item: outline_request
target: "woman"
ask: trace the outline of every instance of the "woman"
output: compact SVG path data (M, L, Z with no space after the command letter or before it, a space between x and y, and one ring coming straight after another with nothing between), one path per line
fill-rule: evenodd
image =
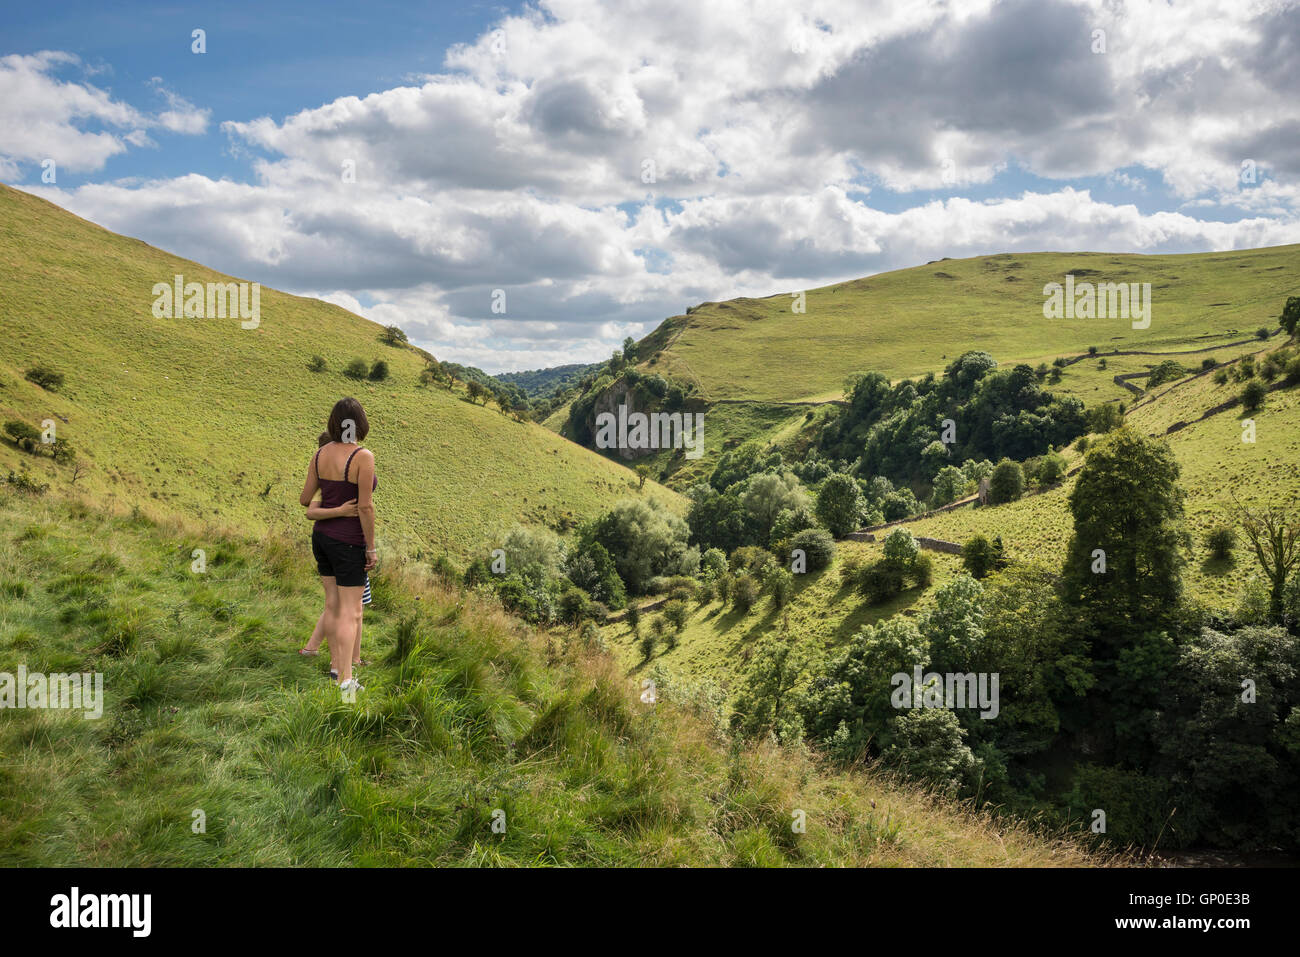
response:
M358 517L357 501L354 499L336 508L324 508L317 499L307 506L305 513L306 518L313 521L338 517ZM318 655L320 647L324 640L326 614L322 611L307 645L299 650L300 655L313 657ZM356 627L358 632L357 649L353 659L353 668L367 664L360 656L360 647L362 631L362 614L358 614ZM371 590L369 577L367 574L362 599L362 608L371 602ZM332 441L328 432L322 432L318 438L318 447L323 447ZM338 680L337 671L330 669L331 679Z
M312 549L325 592L324 635L330 649L332 672L337 672L341 690L363 690L353 675L353 662L359 653L358 623L367 574L377 563L373 493L377 485L373 453L358 444L368 435L368 421L360 403L350 396L334 404L326 429L332 441L318 449L310 464L299 503L309 507L318 488L321 493L321 508L334 509L356 500L356 516L341 515L317 521L312 534Z

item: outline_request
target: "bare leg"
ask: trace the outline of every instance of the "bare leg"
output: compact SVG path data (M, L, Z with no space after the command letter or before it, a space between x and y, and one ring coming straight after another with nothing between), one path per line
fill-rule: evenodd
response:
M334 660L337 664L340 681L346 681L352 678L353 662L358 650L359 636L357 625L360 618L361 599L364 589L363 585L353 587L338 587L337 591L339 596L338 608L332 619L333 625L331 629Z
M356 639L353 654L353 663L354 667L360 663L361 659L361 655L360 651L362 628L364 609L364 605L358 604L356 619Z
M325 628L326 612L322 610L311 636L303 651L310 653L317 653L325 637Z
M335 623L339 614L340 602L340 591L333 576L326 577L322 576L326 599L325 608L321 616L319 624L323 633L323 637L327 641L330 654L330 670L338 674L339 670L340 650L341 646L336 637L337 631Z

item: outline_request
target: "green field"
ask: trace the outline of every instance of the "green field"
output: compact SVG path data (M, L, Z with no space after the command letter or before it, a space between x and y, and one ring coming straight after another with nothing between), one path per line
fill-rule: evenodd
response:
M406 553L475 553L515 523L547 525L561 531L629 495L652 494L673 508L681 507L675 494L650 484L638 494L636 476L619 464L561 439L547 429L465 401L464 394L418 383L422 354L378 342L379 326L333 305L262 288L260 327L244 330L237 319L155 319L152 286L182 273L186 281L226 281L230 278L132 239L111 233L25 193L0 186L0 341L0 420L55 421L58 436L71 441L84 465L75 487L107 501L244 528L287 524L306 533L297 499L306 468L334 400L355 393L368 411L380 485L376 497L381 548ZM62 488L71 482L70 469L21 453L6 441L0 444L0 471L28 463L39 480ZM354 358L387 361L392 375L384 382L356 382L342 375L343 366ZM39 362L65 374L66 386L52 394L25 380L23 371ZM315 353L327 360L328 371L313 374L306 365Z
M0 866L1041 866L1107 863L1075 842L1035 834L1020 824L929 796L924 790L875 771L833 772L805 752L729 744L712 717L666 687L659 704L647 707L606 656L589 653L571 633L537 633L472 595L436 584L418 564L393 563L377 579L363 646L371 662L355 704L345 703L323 675L323 661L297 655L320 609L319 586L291 537L229 536L180 518L162 522L62 495L37 497L3 488L0 498L0 672L100 672L106 705L96 721L70 710L9 710L0 725ZM207 573L191 572L191 547L209 548ZM806 812L807 833L795 834L789 826L795 809Z
M1300 244L1250 250L1178 255L1132 255L1101 253L1031 253L952 259L806 291L806 313L793 313L791 293L700 305L689 316L674 318L667 343L652 371L695 382L706 399L798 400L839 397L847 375L873 369L895 379L937 371L966 350L985 350L1003 364L1026 362L1033 364L1097 349L1170 351L1205 348L1248 336L1261 326L1272 328L1300 269ZM1044 319L1042 288L1072 272L1083 282L1151 282L1152 312L1150 328L1135 331L1127 319Z

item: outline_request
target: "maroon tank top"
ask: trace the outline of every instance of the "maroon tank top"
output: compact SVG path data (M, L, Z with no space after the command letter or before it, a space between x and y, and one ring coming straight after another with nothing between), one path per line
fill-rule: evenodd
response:
M314 465L321 490L321 506L327 508L336 508L360 497L357 483L348 479L352 458L361 450L359 446L349 456L345 465L345 474L342 480L323 479L319 474L319 448L316 454ZM365 546L364 532L359 516L350 516L316 520L314 530L343 543ZM377 488L377 474L373 480L372 491Z

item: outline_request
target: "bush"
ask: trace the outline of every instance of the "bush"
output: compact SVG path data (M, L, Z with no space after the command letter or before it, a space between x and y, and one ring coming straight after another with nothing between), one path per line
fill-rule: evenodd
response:
M835 543L831 535L823 529L807 529L796 534L791 541L791 550L802 550L805 555L808 571L817 571L828 567L834 557Z
M45 366L37 365L26 370L25 378L44 389L53 393L64 385L64 375Z
M1214 383L1221 386L1226 384L1229 379L1229 371L1226 369L1220 369L1214 374L1213 379Z
M1207 371L1214 368L1217 364L1217 360L1212 357L1207 357L1202 360L1201 367L1202 371Z
M969 574L976 579L983 579L994 568L995 554L993 546L984 535L976 535L966 542L962 550L962 557L963 565Z
M869 604L879 604L901 593L904 586L904 575L902 570L884 561L871 564L863 569L859 578L859 587Z
M1253 379L1246 384L1241 394L1241 401L1246 412L1255 412L1263 406L1267 390L1262 382Z
M1211 530L1206 536L1205 543L1210 552L1212 558L1222 560L1230 558L1233 550L1236 545L1236 536L1233 529L1220 525Z
M350 379L359 380L365 379L368 374L369 369L365 361L359 358L355 358L349 362L343 371L343 374Z
M724 605L730 602L734 583L734 578L728 573L724 573L716 579L716 587L718 598Z
M321 355L313 355L307 365L309 371L316 373L324 372L327 368L326 360Z
M919 546L911 532L905 528L894 528L885 539L883 545L884 561L901 571L909 569L919 554Z
M1004 457L994 469L990 478L989 499L991 504L1001 504L1017 500L1022 496L1024 489L1024 475L1020 464Z
M827 478L818 492L815 507L816 515L825 527L836 537L841 537L856 528L862 501L861 490L852 478L842 473L835 473Z
M4 426L4 430L20 448L30 452L35 451L41 440L41 432L29 423L19 420L7 420Z
M625 617L625 620L633 631L638 629L641 620L640 609L634 602L628 605Z
M743 614L747 614L756 602L761 592L758 583L750 574L743 574L735 577L731 591L732 606Z
M697 602L702 607L709 604L714 600L715 594L714 581L706 579L700 585L697 592Z
M1040 486L1047 486L1055 483L1063 477L1066 471L1066 462L1062 456L1054 452L1050 452L1041 458L1037 468L1035 477Z
M372 381L383 381L387 379L389 375L389 369L387 363L381 359L374 362L369 371L368 377Z
M915 586L923 588L927 587L933 582L933 561L931 557L923 553L919 553L913 561L910 571L910 575Z
M1272 331L1266 327L1260 327L1256 332L1256 337L1261 340L1266 340Z
M1289 359L1285 366L1285 382L1289 385L1293 385L1300 382L1300 357Z
M771 575L770 584L774 608L783 609L788 603L793 594L794 586L794 578L792 573L782 568L778 568Z
M653 656L660 636L663 630L661 618L655 618L652 623L652 627L640 640L640 649L644 659L648 661ZM659 633L656 633L656 625Z
M1094 345L1088 347L1088 352L1090 356L1095 356L1098 352L1098 347Z
M701 558L700 570L702 578L707 581L715 580L726 572L728 566L726 553L721 549L714 547L706 550Z
M680 634L686 626L688 618L688 610L686 604L679 600L672 600L665 605L662 612L663 618L673 629L676 633Z
M1271 382L1275 380L1281 372L1281 368L1277 362L1272 358L1268 358L1263 363L1260 369L1260 376L1266 382Z

